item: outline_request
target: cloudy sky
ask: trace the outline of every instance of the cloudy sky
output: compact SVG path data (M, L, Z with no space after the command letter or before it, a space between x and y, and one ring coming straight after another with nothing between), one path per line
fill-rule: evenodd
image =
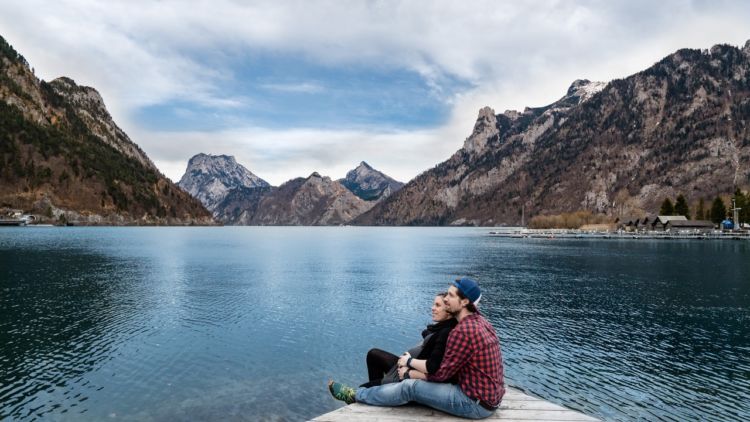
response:
M549 104L562 96L574 79L607 80L624 77L647 67L679 48L709 48L718 42L741 46L750 38L750 2L740 1L343 1L241 1L237 0L179 1L10 0L0 2L0 34L25 56L40 78L48 80L64 75L99 90L115 120L167 175L177 182L183 173L188 159L199 152L231 155L256 174L274 184L315 171L338 179L362 160L404 182L452 155L470 132L479 109L487 104L497 111Z

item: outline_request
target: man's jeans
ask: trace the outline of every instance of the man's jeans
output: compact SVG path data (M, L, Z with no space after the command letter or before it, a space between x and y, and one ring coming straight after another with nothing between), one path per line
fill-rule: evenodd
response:
M359 387L356 391L356 402L377 406L399 406L413 401L445 412L456 416L474 419L480 419L485 418L493 414L478 403L467 396L463 392L457 385L446 383L438 383L421 380L408 379L401 382L368 388Z

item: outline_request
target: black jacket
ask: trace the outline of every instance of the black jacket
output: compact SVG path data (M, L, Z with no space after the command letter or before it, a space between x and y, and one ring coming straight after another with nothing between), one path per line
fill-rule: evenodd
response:
M439 322L434 324L428 325L426 329L422 332L424 343L421 351L418 356L415 356L416 359L425 359L427 372L432 375L437 372L441 364L445 351L447 340L450 332L458 323L454 317L448 320Z

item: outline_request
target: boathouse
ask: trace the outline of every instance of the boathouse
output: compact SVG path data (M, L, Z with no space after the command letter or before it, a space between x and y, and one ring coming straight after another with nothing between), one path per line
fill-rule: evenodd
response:
M708 233L714 230L714 222L703 220L669 220L665 226L665 230L670 232L685 233Z
M644 231L647 230L651 230L653 222L657 217L656 215L648 215L638 220L638 221L636 226L638 230Z
M626 217L618 217L615 221L618 229L630 232L637 230L639 218L637 217L630 216Z
M668 222L675 221L687 221L687 218L684 216L663 216L659 215L653 220L651 224L651 230L658 231L664 231Z

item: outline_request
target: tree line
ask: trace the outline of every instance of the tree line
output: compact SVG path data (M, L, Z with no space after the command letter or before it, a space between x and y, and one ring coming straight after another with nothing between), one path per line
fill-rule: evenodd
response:
M706 202L704 198L699 198L694 217L695 220L707 220L717 224L721 223L726 218L731 217L731 200L728 206L718 194L713 201L710 208L706 209ZM680 215L684 216L689 220L693 219L691 214L689 205L684 195L679 194L673 204L670 198L665 198L660 207L659 215ZM739 222L747 222L750 218L750 195L737 188L734 193L733 197L735 206L740 209L738 213Z

